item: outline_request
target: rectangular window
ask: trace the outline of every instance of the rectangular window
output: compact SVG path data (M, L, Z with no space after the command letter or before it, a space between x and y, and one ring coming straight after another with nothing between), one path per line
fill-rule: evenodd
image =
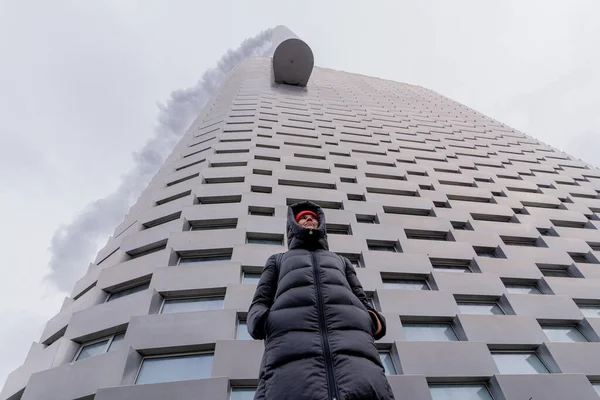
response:
M245 178L244 176L239 176L241 177L234 176L236 177L225 177L205 178L204 180L204 184L218 184L235 183L239 183L244 182Z
M235 229L237 227L238 219L236 218L228 218L224 219L215 219L207 220L189 221L190 225L190 231L209 230L231 229Z
M542 374L550 372L534 352L493 352L492 355L500 374Z
M402 324L407 342L408 341L459 341L453 329L449 323L420 323L418 324Z
M246 243L251 244L274 245L280 246L283 245L283 235L277 234L258 233L248 232L247 234Z
M179 183L181 183L194 178L199 177L199 173L196 173L191 175L172 181L167 183L166 184L167 187L173 186Z
M349 225L341 224L331 224L327 223L326 226L326 230L327 234L329 234L350 235L350 227Z
M247 166L247 162L245 161L231 161L227 162L214 162L210 164L210 167L215 168L221 168L234 167Z
M383 284L383 288L391 289L412 290L430 290L429 286L425 280L419 280L397 279L382 279Z
M451 385L432 385L429 387L432 400L493 400L488 390L484 384L453 384Z
M405 215L422 216L426 216L430 217L434 216L432 213L432 209L416 208L409 208L399 207L387 206L383 206L384 213L390 214Z
M248 323L244 320L238 320L237 328L237 332L236 336L237 340L253 340L248 331L247 324Z
M191 190L190 190L165 198L156 201L156 205L161 205L187 196L191 194Z
M265 207L253 206L249 206L248 211L249 215L260 216L267 216L271 217L274 216L275 210L273 207Z
M489 247L474 247L474 249L478 257L493 258L498 258L497 248Z
M351 265L355 268L360 268L362 267L361 260L360 261L361 254L359 253L338 253L340 256L345 257L350 261Z
M249 153L250 150L248 149L217 149L216 151L215 149L215 154L230 154L245 153Z
M168 298L164 300L161 312L162 314L186 312L190 312L212 310L222 309L224 304L224 297L199 297L195 298L169 299Z
M242 284L256 284L260 281L261 273L257 273L249 272L244 271L242 275Z
M367 241L368 250L373 251L399 252L397 248L396 243L392 242L371 242Z
M357 167L356 165L352 165L336 163L335 162L334 167L338 168L353 169L357 169Z
M568 253L575 263L590 263L590 262L587 258L586 254L580 253Z
M378 224L378 221L376 216L374 215L365 215L357 214L356 217L357 222L360 223L374 224Z
M161 217L147 222L143 224L142 225L144 229L148 229L170 222L179 219L181 215L181 211Z
M538 285L532 284L505 284L508 293L525 294L542 294L542 293L537 286Z
M272 193L272 187L266 186L251 185L251 192L258 193Z
M199 263L210 262L215 262L230 261L232 254L232 249L208 249L204 251L191 252L182 254L181 253L178 261L178 265L185 264Z
M130 288L119 291L118 292L110 293L106 301L108 302L111 301L142 291L147 290L149 287L150 282L147 282Z
M384 367L385 373L387 375L396 375L397 371L394 365L392 357L390 351L379 351L379 355L381 362Z
M131 257L128 259L134 259L149 255L163 250L167 247L165 241L161 241L162 243L163 244L159 243L158 246L154 245L153 244L154 247L143 246L143 247L135 249L133 249L125 253Z
M256 388L252 387L234 387L231 389L231 393L230 400L253 400L256 392Z
M366 196L365 198L364 194L347 194L347 196L348 200L355 201L366 201Z
M555 236L551 230L549 229L541 228L537 228L537 229L541 236Z
M385 179L392 180L406 180L405 176L400 175L396 175L379 173L372 173L366 172L364 177L371 178Z
M502 215L482 214L470 213L470 214L473 219L473 220L480 221L498 222L509 223L513 222L513 220L512 216L506 215Z
M547 277L572 277L572 276L568 271L567 269L549 268L539 268L542 274Z
M581 311L586 318L600 318L600 306L595 306L581 305L579 307Z
M272 175L272 171L271 170L259 169L253 169L253 174L260 175L265 175L270 176Z
M448 241L448 232L440 231L415 230L415 229L405 229L405 232L407 239L425 240L440 241Z
M357 183L357 182L356 178L350 177L340 177L340 182L347 183Z
M542 326L544 332L550 342L588 342L588 339L578 330L576 326Z
M203 160L196 161L182 166L174 169L176 170L174 171L179 171L184 169L187 168L191 167L195 165L197 165L206 161L206 159L201 159Z
M144 358L136 380L136 384L146 384L210 378L212 372L213 354L194 354L188 355L160 357Z
M122 342L124 339L125 333L119 333L109 337L82 344L73 361L78 361L97 355L117 350L121 347Z
M459 309L461 314L491 315L504 315L505 313L499 305L495 302L457 302Z
M600 251L600 243L593 243L587 242L587 243L593 251Z
M453 230L470 230L469 227L469 225L465 222L451 222Z
M105 339L97 342L83 345L82 346L78 354L73 361L78 361L95 356L101 354L105 353L108 345L109 339Z
M443 259L430 259L430 261L434 270L439 271L458 273L471 273L470 264L470 260Z
M289 170L302 171L310 172L325 173L329 173L331 172L329 168L320 168L308 165L287 165L286 164L285 169Z
M278 157L274 157L262 155L256 155L255 154L254 159L259 160L267 161L280 162L280 158Z
M537 247L538 247L537 238L517 237L513 237L501 236L501 238L506 245L516 246Z

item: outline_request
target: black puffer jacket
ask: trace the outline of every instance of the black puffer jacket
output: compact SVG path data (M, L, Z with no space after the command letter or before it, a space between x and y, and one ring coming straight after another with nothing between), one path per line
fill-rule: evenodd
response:
M374 343L374 333L378 316L383 329L376 338L385 336L385 319L370 306L350 261L328 250L324 211L319 206L311 202L301 202L291 206L288 211L287 223L288 251L279 256L274 255L269 258L263 271L248 313L247 324L251 336L256 339L265 339L265 347L255 400L388 400L394 398L387 380ZM305 229L296 222L294 216L301 210L311 210L317 214L319 221L318 230ZM366 311L373 310L377 317Z

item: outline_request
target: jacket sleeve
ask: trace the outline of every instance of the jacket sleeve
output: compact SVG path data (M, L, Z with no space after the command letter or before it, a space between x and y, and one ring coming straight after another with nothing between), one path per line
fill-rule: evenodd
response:
M347 258L343 257L346 266L345 270L347 280L354 294L368 310L374 327L374 331L376 331L376 327L380 324L382 328L373 336L376 340L380 339L386 335L386 321L384 316L373 308L369 303L367 297L357 276L354 268Z
M273 303L277 287L276 255L273 255L269 257L263 270L247 315L247 330L254 339L261 340L265 338L266 334L264 325L269 311Z

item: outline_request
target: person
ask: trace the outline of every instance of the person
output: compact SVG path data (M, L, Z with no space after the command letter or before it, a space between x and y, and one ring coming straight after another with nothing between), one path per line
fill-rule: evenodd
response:
M265 349L260 368L258 386L254 400L389 400L394 398L373 340L382 338L386 332L385 318L370 305L353 267L348 259L328 250L325 215L321 207L309 200L291 205L288 209L287 222L288 252L270 256L262 272L247 317L248 330L253 339L265 339Z

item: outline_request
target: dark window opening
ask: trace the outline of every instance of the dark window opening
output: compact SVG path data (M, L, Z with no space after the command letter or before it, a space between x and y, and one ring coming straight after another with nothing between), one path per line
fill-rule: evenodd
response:
M249 206L248 211L249 215L258 216L266 216L270 217L274 216L275 210L274 208L270 207Z
M339 224L331 224L327 223L326 226L326 230L327 234L329 234L350 235L351 234L349 225Z
M448 236L448 232L442 231L417 230L413 229L405 229L405 232L407 239L423 240L442 241L447 241L449 240Z
M190 227L190 231L212 230L229 229L234 229L237 227L238 219L236 218L228 218L224 219L215 219L207 220L189 221Z
M357 222L360 223L377 224L379 223L377 217L373 215L365 215L357 214L356 217Z
M397 252L398 252L398 248L397 243L393 242L383 242L367 241L367 244L368 250L373 251Z

